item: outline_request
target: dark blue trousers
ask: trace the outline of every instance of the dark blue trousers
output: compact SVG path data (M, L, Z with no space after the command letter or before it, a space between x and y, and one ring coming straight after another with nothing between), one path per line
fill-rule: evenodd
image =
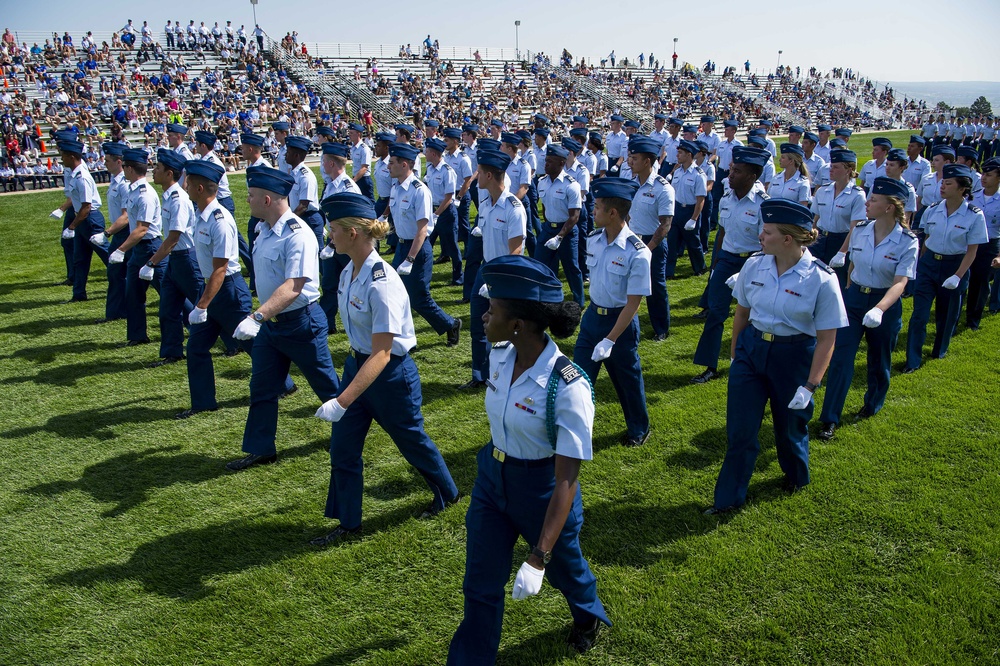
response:
M724 195L725 188L723 182L729 175L729 170L717 169L716 174L716 179L710 194L713 205L710 220L710 229L713 230L717 229L719 220L719 202Z
M328 323L328 333L332 336L336 331L336 319L339 309L338 289L340 276L351 259L348 255L338 253L329 259L320 260L321 276L321 295L319 301L320 306L324 312Z
M809 248L814 257L828 265L832 259L840 250L843 245L844 240L848 237L849 232L839 233L831 233L820 230L819 236L816 242ZM842 292L846 289L847 283L847 274L850 258L848 255L848 260L843 267L834 269L839 281Z
M472 216L471 206L474 202L478 216L479 198L478 181L474 178L466 194L459 203L459 208L458 237L460 242L468 242L470 237L469 233L471 229L470 221L474 220ZM464 204L464 215L462 207Z
M935 305L935 335L931 358L942 358L946 355L961 311L961 294L966 288L969 278L968 272L963 276L958 288L954 290L945 289L941 284L958 270L964 255L938 255L926 248L918 263L916 283L913 298L913 308L908 326L907 347L907 368L919 368L922 363L923 346L926 339L926 328L929 321L931 306Z
M75 236L74 238L66 239L60 237L61 246L63 251L66 270L67 280L75 285L74 260ZM62 229L65 230L75 218L75 211L72 205L64 213Z
M356 183L361 192L361 194L373 202L375 201L373 180L370 176L366 175L360 178Z
M432 275L433 259L429 243L425 240L413 263L411 274L401 277L410 299L412 309L423 317L439 335L448 331L453 327L455 320L441 309L430 294L430 284ZM412 240L399 239L392 265L395 269L405 261L411 247Z
M478 293L472 288L484 259L483 246L483 242L482 238L469 234L466 241L465 252L465 268L463 282L463 298L470 301Z
M402 356L394 356L368 389L348 408L341 420L333 424L330 443L331 477L325 512L326 517L339 520L345 528L352 529L360 526L362 521L363 469L362 455L364 444L373 420L384 429L403 456L423 477L433 494L433 506L439 510L458 496L458 490L439 450L424 430L424 422L421 410L422 396L419 372L409 354ZM347 387L368 357L352 352L345 361L342 385Z
M641 439L649 430L649 418L641 364L638 353L639 333L638 317L634 317L630 325L619 337L612 348L611 356L604 361L596 362L591 359L594 349L614 328L622 308L600 308L591 303L583 315L575 346L573 360L589 377L591 384L595 385L602 363L607 371L622 407L628 437Z
M798 336L792 341L765 341L755 328L748 324L738 337L735 359L729 370L727 405L727 427L728 447L715 488L714 506L720 510L745 504L750 480L760 451L759 434L766 406L770 401L778 462L789 483L798 488L809 484L808 453L808 424L814 409L813 401L803 410L789 410L788 405L798 389L807 381L816 343L815 337Z
M1000 254L1000 239L992 239L987 243L978 245L977 253L969 272L968 298L966 313L966 323L971 328L978 327L990 296L990 281L997 270L991 267L992 259Z
M716 213L715 208L716 202L713 196L714 186L713 190L706 196L699 222L698 228L700 244L704 255L708 253L708 246L709 235L712 228L712 218Z
M536 259L547 265L555 274L559 275L559 264L561 263L574 300L582 307L584 306L584 292L583 277L579 264L579 226L575 225L569 234L563 240L558 250L554 252L543 244L556 236L563 226L564 222L555 223L543 222L543 228L536 247Z
M483 381L489 378L489 357L492 346L486 338L483 316L489 310L489 300L480 296L479 292L484 282L480 271L476 276L471 292L470 315L469 329L472 348L472 379L476 381Z
M183 336L188 314L198 301L204 287L204 283L193 248L184 250L176 250L170 253L160 288L159 317L161 338L160 349L160 357L179 357L183 355L184 343Z
M682 244L687 248L693 271L695 275L700 275L706 268L704 255L697 226L691 231L684 230L684 226L692 217L695 207L675 204L675 212L667 238L667 253L665 271L666 278L674 278L679 250Z
M313 231L317 239L317 247L321 250L324 246L324 227L325 223L323 217L319 211L311 209L300 217Z
M73 299L85 299L87 295L87 285L91 264L92 256L96 253L103 263L107 266L109 254L105 248L96 247L89 241L90 237L97 233L103 233L105 226L105 219L100 210L92 210L87 219L76 226L72 241L73 247Z
M670 331L671 317L669 299L666 282L666 269L668 238L664 237L658 245L651 250L651 295L646 299L647 309L654 335L668 335ZM642 235L642 241L648 245L652 239L653 235Z
M451 642L447 663L451 666L491 665L495 662L499 646L507 582L511 574L513 551L519 535L531 546L537 544L555 483L554 462L528 468L509 456L503 464L492 457L493 445L489 443L477 453L478 471L466 517L467 536L466 567L463 585L464 617ZM571 510L552 552L552 558L545 570L545 579L565 596L574 621L581 625L591 623L596 618L610 626L610 621L597 594L596 579L581 551L579 537L583 522L583 510L579 485Z
M537 241L537 238L541 231L540 218L538 211L538 197L536 185L537 179L533 179L526 196L522 203L525 207L527 215L526 224L526 230L525 249L529 257L535 257Z
M339 382L328 347L327 320L322 310L316 302L305 307L277 316L278 321L268 321L263 324L253 343L252 356L252 372L250 384L250 406L243 439L243 451L250 454L274 456L278 414L278 398L285 392L290 364L294 363L303 374L319 399L323 402L335 397L339 391Z
M580 239L578 243L578 261L583 279L589 280L589 270L586 259L586 237L593 229L592 217L588 209L588 202L592 201L590 193L588 191L584 196L584 204L581 208L580 215L577 224L578 238ZM592 210L592 203L589 209Z
M248 219L248 236L247 234L248 244L252 254L252 249L257 236L256 226L261 220L252 216ZM251 293L256 293L256 288L253 264L252 259L247 265L249 280L249 286Z
M717 369L725 326L730 314L732 299L732 291L726 284L726 280L741 270L749 255L743 256L719 250L718 257L706 290L708 311L703 330L694 355L694 364Z
M844 405L853 379L855 362L862 337L867 341L867 389L864 396L864 406L869 414L875 415L883 407L890 383L891 355L897 341L902 324L902 303L900 299L884 313L882 323L877 328L865 328L862 322L866 313L878 304L888 289L873 289L866 293L857 284L851 284L843 294L850 326L837 330L836 344L830 366L820 419L822 423L840 424Z
M139 270L148 262L161 245L161 240L157 238L141 241L132 248L126 266L126 291L127 341L148 341L146 302L147 291L150 285L159 293L165 269L170 258L166 258L154 267L154 277L152 281L141 280L138 276Z
M442 255L450 258L452 266L452 283L459 284L463 283L462 263L461 254L458 247L458 214L456 206L451 205L438 217L434 232L440 237Z
M126 299L126 281L127 263L131 254L131 249L126 255L124 262L119 264L108 263L106 268L108 282L105 314L105 318L109 320L118 320L127 318ZM110 244L107 249L109 255L119 248L130 235L127 227L112 236Z
M238 246L239 256L244 265L248 267L248 270L252 272L252 264L251 247L244 236L238 230ZM231 196L230 197L218 198L217 200L220 205L229 211L235 221L236 215L235 204Z

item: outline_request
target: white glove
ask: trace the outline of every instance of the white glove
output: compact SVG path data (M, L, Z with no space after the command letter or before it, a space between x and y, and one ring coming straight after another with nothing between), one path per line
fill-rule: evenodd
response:
M694 231L697 225L697 220L691 219L685 224L684 229L687 231Z
M54 210L48 215L52 218L59 219L63 217L64 213L61 209L58 208Z
M478 293L479 296L486 299L490 299L489 293L488 286L484 283L481 287Z
M874 307L866 313L863 319L863 326L870 328L875 328L881 325L883 315L883 311L877 307Z
M105 236L103 232L98 232L93 235L89 238L89 242L94 245L101 246L105 245Z
M436 224L438 220L438 215L433 213L432 213L429 221L431 226L437 225Z
M412 270L413 264L409 260L405 260L396 270L397 274L401 276L405 276L410 274Z
M139 271L138 275L140 279L150 281L153 279L155 270L154 268L146 265L144 265Z
M835 256L830 260L829 265L832 268L840 268L846 266L846 253L842 252L837 252Z
M247 317L241 321L233 333L233 337L238 340L249 340L255 338L259 332L262 324L249 317Z
M75 231L68 227L63 230L61 235L62 239L73 239L75 236Z
M798 410L804 409L809 405L812 400L812 392L802 385L797 390L794 397L790 402L788 406L789 409Z
M319 258L323 260L330 259L334 257L336 253L334 248L329 245L325 245L319 254Z
M558 250L561 244L563 239L558 234L544 244L546 248L554 251Z
M205 323L208 317L206 309L199 308L195 306L190 313L188 318L189 324L193 325Z
M478 225L471 230L470 234L475 237L482 237L483 234L482 230Z
M606 338L605 338L597 344L592 355L592 361L598 362L605 360L610 357L614 343L614 342Z
M518 571L512 591L512 598L518 600L523 599L538 594L541 588L544 576L544 569L540 570L525 561Z
M109 255L109 259L108 260L110 264L118 264L123 263L125 257L125 253L119 249L117 249Z
M388 216L387 214L383 214L383 215L376 219L380 222L388 222Z
M725 282L726 286L730 288L730 289L734 289L736 284L739 277L739 273L738 272L727 278Z
M946 280L944 282L942 286L947 289L952 290L956 289L960 285L961 279L958 275L952 275Z
M333 423L338 422L345 414L347 410L334 398L322 404L319 409L315 412L315 416L326 421Z

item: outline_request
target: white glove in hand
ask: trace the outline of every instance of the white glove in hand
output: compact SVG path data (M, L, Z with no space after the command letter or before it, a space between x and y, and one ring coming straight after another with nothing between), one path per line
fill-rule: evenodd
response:
M692 231L696 228L697 224L697 220L693 219L691 219L685 224L684 229L687 231Z
M475 237L480 238L483 234L482 230L478 225L471 230L470 234Z
M108 260L110 264L118 264L123 263L125 257L125 253L119 249L117 249L109 255L109 259Z
M726 286L730 288L730 289L734 289L736 284L739 277L739 273L737 272L728 278L725 282Z
M883 311L877 307L874 307L866 313L863 319L863 326L870 328L875 328L881 325L883 315Z
M150 281L154 278L155 269L152 267L144 265L139 271L138 275L140 279Z
M553 251L558 250L562 242L562 239L558 234L545 243L545 247Z
M319 259L325 260L332 259L336 253L334 248L329 245L325 245L319 254Z
M829 265L832 268L840 268L846 266L846 253L842 252L837 252L835 256L830 260Z
M798 410L804 409L809 405L812 400L812 392L802 385L797 390L793 398L790 402L788 406L789 409Z
M54 210L48 215L52 218L58 219L62 218L64 214L62 210L58 208Z
M347 410L334 398L322 404L319 409L315 412L315 416L326 421L333 423L337 422L343 417Z
M512 598L516 600L524 599L539 593L541 588L544 576L544 569L540 570L536 568L527 562L524 562L517 573L512 592Z
M432 226L437 224L438 219L438 215L433 213L432 213L429 221Z
M961 279L958 275L952 275L946 280L944 282L942 286L947 289L952 290L956 289L960 285Z
M207 309L202 309L195 306L190 313L188 318L189 324L193 325L205 323L207 320Z
M413 264L409 260L405 260L397 269L397 274L401 276L405 276L410 274L412 270Z
M606 338L605 338L597 344L592 355L592 361L597 362L605 360L610 357L614 343L614 342Z
M241 321L233 333L233 337L238 340L249 340L255 338L259 332L262 324L253 319L248 317Z
M105 236L103 232L98 232L93 235L89 238L89 242L94 245L99 246L104 246L105 242Z
M388 222L388 216L385 214L384 214L376 219L381 222Z
M486 299L490 299L489 293L488 286L484 283L481 287L478 293L479 296Z
M68 227L63 230L61 235L62 239L73 239L75 236L75 231Z

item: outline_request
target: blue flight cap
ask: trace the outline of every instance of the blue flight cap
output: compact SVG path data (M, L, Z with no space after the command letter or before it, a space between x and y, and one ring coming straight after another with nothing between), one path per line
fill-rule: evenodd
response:
M561 145L568 150L574 153L579 153L582 148L581 144L573 138L562 138Z
M75 140L63 140L57 141L57 146L60 152L83 156L82 155L84 151L84 146L82 142Z
M761 128L757 128L748 131L748 137L766 137L767 131Z
M654 114L654 120L660 120L665 122L669 120L669 116L666 114L660 113Z
M804 151L801 146L795 144L787 143L782 143L780 146L780 154L794 154L804 158Z
M241 133L240 137L242 144L251 146L262 147L264 143L264 137L262 136L251 133Z
M487 137L478 140L477 142L478 146L484 149L495 150L499 151L501 146L501 142L497 140Z
M356 122L352 122L348 124L348 129L356 131L360 133L364 133L365 127L361 124Z
M852 136L853 132L850 128L838 128L835 132L835 136L842 137L846 137L848 138Z
M700 123L715 123L717 119L713 116L709 115L703 115L700 119Z
M533 116L533 120L538 121L540 121L544 123L548 123L549 122L549 118L545 115L541 113L537 113Z
M491 120L490 125L493 126L497 127L502 129L504 127L504 123L500 120L495 118Z
M946 164L942 170L942 178L946 179L950 179L963 177L964 178L973 179L973 171L969 166L961 164Z
M795 125L791 125L788 129L789 133L797 133L801 135L805 133L805 128L801 126Z
M550 268L538 260L520 255L502 255L482 265L481 274L491 298L535 301L545 303L561 303L563 299L563 285Z
M655 140L646 136L633 135L637 137L629 141L628 148L629 153L650 154L655 158L660 152L660 144Z
M278 194L279 196L286 197L294 186L295 182L294 178L290 175L280 170L265 166L253 166L247 168L246 172L247 180L247 186L251 188L257 188L269 191Z
M586 124L590 121L589 120L586 116L577 115L573 115L575 116L572 116L572 121L581 123Z
M932 157L939 155L947 155L953 158L957 157L954 149L949 145L942 144L935 146L932 150Z
M830 159L831 163L857 163L857 156L855 152L849 150L839 149L833 149L830 154Z
M882 137L877 137L872 139L872 146L874 147L879 146L887 149L887 150L892 148L892 142L888 138Z
M308 153L314 143L309 138L297 135L287 137L285 144L287 148L288 148L301 150Z
M906 151L900 148L895 148L890 150L889 150L887 158L889 160L905 163L908 163L908 157Z
M546 150L546 157L553 156L563 159L567 158L569 154L568 150L562 146L554 143L548 146Z
M348 158L350 155L350 147L346 144L338 142L327 142L322 145L321 149L322 155L333 155Z
M812 132L805 132L803 135L803 139L811 141L818 144L819 142L819 138L817 134Z
M123 161L128 162L132 162L142 164L148 164L149 160L149 156L146 151L139 149L125 149L123 152Z
M107 142L101 145L105 155L111 155L121 157L126 148L124 144L116 142Z
M684 125L682 128L682 133L692 133L697 134L698 130L698 127L694 125Z
M331 195L322 200L320 206L327 220L335 220L343 218L354 217L373 220L377 217L372 201L363 195L352 192L342 192Z
M762 202L760 206L760 212L765 223L795 225L809 230L813 228L814 217L810 209L795 201L773 198Z
M175 133L185 135L188 133L189 129L186 125L175 123L171 123L166 126L167 132L171 133Z
M738 163L755 165L763 168L771 158L770 153L766 150L753 147L735 146L732 152L732 159L733 163Z
M512 159L506 154L499 151L486 149L488 150L477 150L477 161L478 165L496 168L502 171L506 171Z
M767 142L763 137L754 135L748 138L748 145L755 146L761 148L767 148Z
M585 141L588 136L588 129L584 127L579 128L574 128L570 130L570 136L577 137L582 137Z
M598 145L603 146L603 135L598 131L592 131L589 135L589 141L594 142Z
M276 121L278 122L273 122L271 126L273 130L286 132L290 131L290 123L285 121Z
M414 126L409 124L403 123L398 124L394 125L394 130L403 132L412 135L415 130Z
M697 147L699 152L705 153L707 155L711 153L711 150L706 143L702 140L697 140L693 142Z
M901 199L905 202L908 198L909 194L909 189L906 182L886 177L875 177L871 192L873 194L878 194L886 196L893 196Z
M625 122L625 117L619 114L612 114L610 117L610 121L615 122Z
M962 145L957 149L956 154L957 156L964 157L976 160L980 159L979 158L979 154L977 148L970 146Z
M640 129L640 123L635 120L630 119L624 122L624 127L629 127L635 129Z
M530 142L532 137L532 133L525 129L521 129L516 132L517 136L521 138L522 141Z
M630 201L632 200L639 187L638 183L630 179L615 177L605 177L593 181L591 188L591 193L595 199L606 198L618 198Z
M462 132L465 132L473 134L477 134L480 129L478 124L473 123L469 123L462 126Z
M395 134L388 132L377 132L374 139L378 142L392 143L395 142Z
M818 132L828 132L833 130L832 126L828 124L818 124L816 128L817 133Z
M201 143L213 149L218 139L214 132L199 130L195 132L195 138L198 143Z
M434 137L425 140L424 144L424 148L434 150L443 153L447 148L447 144L441 139Z
M389 152L390 156L408 160L415 162L420 151L414 146L402 143L392 143L389 147Z
M681 126L683 125L683 121L681 118L677 117L671 117L667 120L669 125L674 125Z
M982 166L982 172L984 173L993 171L1000 170L1000 158L992 157L985 161Z
M699 152L699 148L695 142L688 140L681 140L676 148L679 150L684 150L688 152L693 156Z
M758 121L758 125L762 127L770 128L773 126L773 122L771 120L765 119L761 119Z
M438 120L432 119L428 119L424 121L424 127L430 127L437 128L441 126ZM361 129L357 131L362 131Z
M739 122L735 120L724 120L723 124L725 128L738 128L739 126Z
M533 133L537 136L549 137L550 131L548 128L536 128Z
M190 175L202 177L214 183L218 184L225 173L225 168L208 160L187 160L184 164L184 170Z
M504 144L508 144L516 147L520 142L520 137L516 134L508 132L501 132L501 142Z
M926 145L926 140L922 136L918 135L910 135L909 140L910 143L916 143L920 145Z
M446 138L450 138L458 140L461 140L462 132L461 128L453 127L449 127L442 130L442 135Z
M321 126L316 129L317 136L324 136L334 138L336 135L333 129L327 126Z
M56 130L54 133L54 137L56 141L71 140L77 140L78 132L68 129L64 129L62 130Z
M847 142L840 138L837 138L830 141L829 144L831 147L831 149L840 148L844 148L847 144Z
M157 160L169 169L180 171L185 168L186 159L180 154L168 148L161 148L157 150Z

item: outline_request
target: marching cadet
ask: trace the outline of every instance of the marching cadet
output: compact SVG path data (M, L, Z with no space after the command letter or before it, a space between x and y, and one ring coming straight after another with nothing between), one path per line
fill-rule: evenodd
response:
M655 141L656 141L662 151L665 141L670 135L666 128L666 124L669 118L668 114L656 113L654 116L654 130L649 133L649 137ZM660 152L656 154L659 156Z
M779 165L782 169L781 173L771 181L768 191L769 197L773 199L784 199L798 202L802 205L808 207L811 202L810 174L804 165L804 151L800 146L788 143L782 143L780 149Z
M565 167L570 152L561 145L551 144L547 149L543 175L537 183L544 219L540 241L541 245L536 248L538 259L554 273L558 270L560 261L575 302L582 307L584 296L583 278L579 263L579 236L578 223L582 205L580 185L566 172Z
M725 180L728 176L732 161L732 153L734 148L744 146L741 140L735 138L739 123L734 120L725 120L723 137L719 142L715 152L717 160L716 176L711 194L713 201L713 210L711 224L712 229L717 228L719 216L719 203L725 192Z
M112 222L106 230L91 237L90 242L95 245L106 246L109 253L109 261L107 267L107 278L108 284L104 319L95 323L103 323L127 318L125 290L126 268L125 263L110 263L110 256L129 236L128 212L129 184L124 175L122 158L125 147L123 143L103 143L106 164L111 178L107 193L108 218ZM111 245L106 245L109 238Z
M988 241L978 247L975 260L970 268L966 322L969 330L978 330L984 310L990 297L990 283L996 272L992 266L993 262L1000 253L1000 189L1000 158L990 158L984 163L981 183L983 188L974 194L972 202L983 211L988 233Z
M313 144L309 138L302 136L287 136L285 143L285 159L290 169L290 174L295 181L295 185L288 196L288 204L294 215L303 221L313 231L317 241L317 247L323 247L324 222L319 210L319 197L317 180L311 169L305 165L304 161Z
M247 163L247 167L260 166L272 166L262 155L265 137L251 133L241 133L241 153ZM256 226L261 221L251 215L248 220L247 235L248 245L252 248L256 238ZM253 263L251 260L247 265L251 293L256 293L253 269Z
M590 132L587 144L589 150L592 151L596 159L595 173L593 174L595 178L606 177L608 170L608 158L604 150L603 138L599 132ZM539 171L543 170L544 154L542 152L539 157Z
M591 220L586 202L590 195L590 188L591 176L586 167L577 159L577 155L582 151L582 145L573 138L564 138L560 143L568 152L565 168L566 173L570 175L580 187L581 193L581 209L579 219L577 223L580 241L578 248L578 261L585 285L589 282L589 269L586 264L586 244L584 240L592 229ZM620 171L628 169L627 162L621 166Z
M412 136L416 130L413 125L405 123L398 123L394 127L396 138L396 143L398 143L416 148L412 143ZM415 158L413 172L419 176L424 173L423 162L423 158L418 147L417 147L417 154Z
M321 294L319 303L326 316L328 324L328 334L333 335L336 331L336 317L339 310L339 299L338 288L340 275L350 259L344 254L336 251L331 236L328 243L324 246L320 253ZM346 172L346 165L352 149L344 143L330 142L322 145L321 169L327 181L323 194L323 200L337 193L350 192L361 193L359 186Z
M866 196L870 191L875 177L885 177L885 163L888 153L893 147L889 139L882 137L877 137L872 139L872 159L867 162L862 168L859 178L866 194Z
M287 163L286 158L287 149L285 143L290 130L290 123L285 121L278 121L271 124L275 139L279 146L276 158L276 165L277 169L290 174L291 172L291 166Z
M849 234L856 224L866 219L865 194L856 182L856 172L857 156L853 151L838 149L831 151L830 176L831 183L820 188L811 206L819 239L811 249L816 258L833 268L839 270L838 277L841 284L846 287L846 271L840 269L846 266Z
M766 144L766 148L772 156L772 159L778 156L777 148L775 142L767 136L773 126L773 122L768 119L760 119L758 123L758 130L762 131L761 135Z
M193 158L212 162L223 169L223 174L219 184L217 202L223 207L235 218L235 204L232 197L225 166L221 160L214 151L217 140L216 133L200 130L195 132L196 145L195 147L198 155ZM249 244L238 230L239 255L242 262L248 266L252 263Z
M352 177L363 195L374 201L373 181L370 172L373 155L371 150L363 140L364 126L357 122L353 122L348 124L348 135L351 147L350 155L352 163Z
M337 251L350 258L339 282L341 317L350 346L339 393L322 404L315 415L332 423L330 446L331 473L325 516L340 522L332 532L309 542L323 547L361 533L362 527L363 470L362 451L373 419L388 433L406 460L422 475L432 492L433 500L420 517L429 519L459 500L459 492L439 450L424 430L420 376L410 352L417 344L407 291L398 275L380 259L374 243L388 232L388 222L376 220L372 199L359 193L342 192L323 199L322 205Z
M816 192L821 186L826 185L828 162L826 161L815 152L818 144L818 135L811 132L803 133L802 146L804 152L803 157L803 163L810 175L810 182L811 192L814 196Z
M788 128L788 143L795 145L802 145L801 141L806 131L804 127L797 125L790 125Z
M460 148L463 135L463 131L455 126L443 129L442 134L447 149L442 156L456 174L457 185L455 196L458 207L458 241L467 243L470 229L469 215L472 197L471 192L476 174L472 161L475 157L474 152ZM467 133L474 140L475 133ZM469 276L465 276L465 282L467 285Z
M739 146L732 151L727 193L720 201L719 229L716 238L717 251L713 253L713 262L706 294L705 324L694 355L694 364L707 367L705 371L690 380L693 384L702 384L719 377L718 364L725 324L729 316L735 279L750 256L761 249L760 236L763 230L763 219L760 213L761 203L769 198L757 179L771 156L765 149Z
M659 155L660 162L659 175L667 178L672 173L677 162L677 149L681 139L679 135L683 125L683 120L676 117L670 117L667 122L667 137L663 139L662 149Z
M854 227L850 237L850 272L848 288L843 292L849 326L838 331L820 418L821 426L819 439L831 440L841 420L844 404L853 378L855 362L862 337L867 341L867 386L862 407L855 418L859 420L873 416L883 408L890 381L891 358L902 324L902 295L907 281L916 277L918 242L915 234L908 229L904 210L906 199L912 194L912 186L901 180L878 176L872 183L872 189L866 205L867 219Z
M972 146L963 145L958 148L956 152L956 163L968 166L972 172L972 177L973 181L972 188L973 194L982 190L980 168L978 160L978 152L976 148Z
M924 157L928 159L931 157L931 150L935 142L935 138L937 134L937 126L934 120L933 114L929 114L926 122L923 124L920 136L923 140L921 144ZM911 137L911 143L914 143L912 136Z
M595 231L587 237L586 260L591 267L590 303L583 316L574 351L574 361L587 375L594 386L602 363L606 369L623 409L626 428L621 444L632 447L640 446L649 438L650 426L640 359L638 354L639 334L638 310L643 297L650 295L650 251L629 227L626 221L638 186L634 181L611 177L601 179L594 184L595 210ZM649 150L655 150L655 141L649 138Z
M92 237L103 232L105 223L104 217L100 210L102 201L95 182L83 159L84 143L75 140L65 139L57 142L61 160L66 172L65 187L74 216L62 232L63 239L73 241L73 288L71 302L87 301L87 287L92 257L95 252L106 265L108 260L107 250L102 246L95 247L91 242Z
M393 179L389 171L389 155L388 148L394 141L394 135L387 132L380 132L375 135L375 161L373 169L375 185L378 197L375 203L375 209L378 217L384 217L387 213Z
M535 183L540 167L538 156L534 151L533 135L526 130L520 130L516 133L521 137L520 154L525 160L532 174L525 197L521 200L526 212L527 222L527 234L525 244L526 254L534 257L537 237L540 228L537 211L538 195ZM586 150L596 170L597 158L592 151ZM544 154L541 154L541 159L544 160Z
M847 147L852 136L853 132L851 129L844 127L839 127L834 132L835 137L841 139L844 143L843 147Z
M908 229L911 222L912 218L916 210L916 192L912 185L903 178L904 170L909 162L906 151L897 148L893 148L888 153L884 164L885 176L884 177L903 182L909 193L904 202L904 211L906 224Z
M429 237L441 237L441 255L450 259L452 266L451 285L463 285L463 280L461 254L458 245L458 224L457 203L454 196L457 191L457 174L447 161L442 158L447 148L445 141L435 138L431 138L424 141L424 149L428 164L424 180L430 191L432 203L432 211L433 231Z
M913 186L915 190L919 189L921 181L927 174L931 172L931 165L929 161L922 156L925 148L925 140L919 135L911 135L909 141L906 152L907 156L907 164L902 177Z
M703 253L708 253L708 240L714 208L714 203L711 193L713 192L716 180L716 169L711 160L712 155L708 146L701 138L694 142L698 149L698 153L695 158L695 163L705 174L707 194L699 221L699 237Z
M451 666L494 663L499 646L504 607L504 588L511 571L511 560L518 535L533 549L518 571L511 596L517 601L539 593L545 578L566 597L574 623L567 642L581 653L592 647L602 623L611 625L597 592L596 580L579 548L583 511L578 476L581 461L592 459L593 394L585 375L564 356L546 332L559 339L572 335L580 319L578 304L563 301L563 285L549 268L534 259L518 256L501 256L485 264L481 270L490 295L490 308L485 317L487 339L493 343L485 402L493 438L477 455L478 471L466 517L467 541L463 619L452 640L447 663ZM550 174L566 158L557 152L548 157Z
M276 439L279 397L288 392L288 369L294 362L324 404L338 394L339 383L329 351L326 317L318 304L319 263L315 235L290 209L287 198L296 182L291 175L265 167L254 167L247 172L248 201L252 215L262 220L254 250L255 269L260 306L239 322L233 336L240 340L252 340L252 373L250 383L250 406L245 427L242 448L247 455L226 465L229 471L238 472L255 466L273 463L277 460Z
M625 121L623 116L613 113L610 117L610 131L606 136L604 141L607 151L609 162L608 174L612 176L617 175L627 156L627 151L628 135L622 130L622 126Z
M771 199L760 204L764 223L760 237L762 252L749 258L736 279L734 292L737 302L733 328L727 402L727 429L728 447L715 488L713 506L705 513L716 514L739 508L746 502L748 486L760 449L758 436L768 401L770 403L778 461L785 476L784 487L792 492L810 483L808 460L808 424L813 412L813 394L823 378L833 352L838 329L847 326L848 321L839 286L832 270L814 259L807 247L817 239L809 209L794 201Z
M695 164L694 159L699 150L696 144L687 140L681 140L677 152L677 166L673 175L672 184L675 191L675 211L668 235L668 252L666 262L666 278L674 279L679 250L682 243L686 246L694 274L701 275L706 269L704 256L698 231L698 224L707 193L705 173Z
M818 140L815 152L825 163L830 164L830 153L832 149L830 142L830 134L833 128L828 124L818 124L816 129Z
M766 192L770 186L771 182L775 180L775 168L772 157L769 159L763 170L759 180ZM755 129L748 134L748 146L757 148L767 150L767 144L765 138L759 135L754 135ZM771 156L769 150L767 155Z
M428 322L438 335L447 334L446 344L450 347L458 344L462 321L445 313L434 300L430 293L430 284L433 266L430 245L427 239L432 212L431 191L417 177L413 170L418 156L417 148L404 143L395 143L390 148L390 174L395 180L391 193L390 209L398 238L393 267L402 279L410 298L412 308Z

